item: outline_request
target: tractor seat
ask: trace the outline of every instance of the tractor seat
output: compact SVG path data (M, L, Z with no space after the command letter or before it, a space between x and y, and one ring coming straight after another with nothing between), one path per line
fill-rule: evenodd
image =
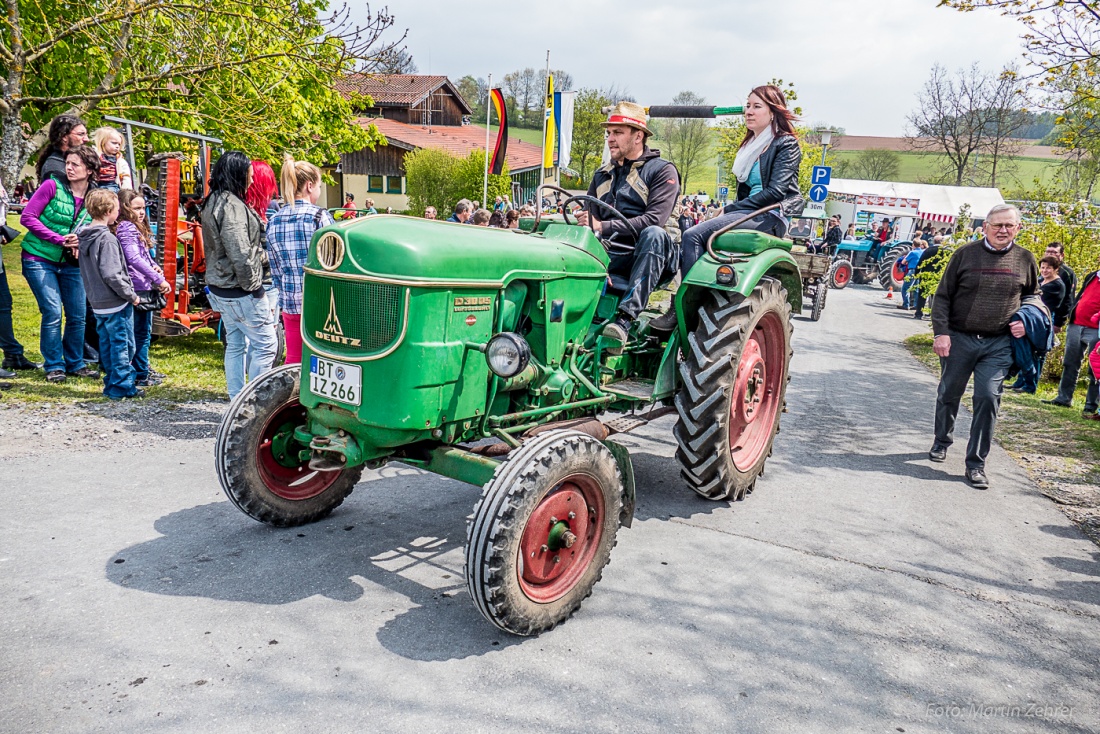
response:
M751 255L758 254L768 249L778 248L789 252L793 245L792 241L779 238L753 230L733 230L718 237L714 244L714 250L724 252Z

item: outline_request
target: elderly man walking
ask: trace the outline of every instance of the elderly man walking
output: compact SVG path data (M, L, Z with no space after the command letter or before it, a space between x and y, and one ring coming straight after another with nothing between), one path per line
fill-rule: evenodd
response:
M1020 321L1011 321L1025 297L1039 293L1036 259L1031 253L1014 242L1020 228L1020 212L1011 205L1000 205L991 209L985 221L985 237L960 247L952 256L936 292L932 310L934 351L941 359L941 375L935 413L935 440L928 457L935 462L943 462L952 443L958 408L970 377L974 377L973 417L965 461L967 481L978 490L989 487L985 466L997 418L1004 381L1013 363L1012 336L1022 337L1025 329Z

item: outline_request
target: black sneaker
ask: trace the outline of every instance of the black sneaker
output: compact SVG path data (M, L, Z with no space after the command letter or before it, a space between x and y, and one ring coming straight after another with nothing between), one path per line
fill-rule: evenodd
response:
M1040 402L1043 404L1059 406L1059 407L1070 408L1072 407L1072 405L1064 402L1059 401L1056 399L1042 399Z
M607 323L602 330L601 335L608 343L606 350L608 354L621 354L629 338L630 321L621 316L616 319Z
M118 401L119 400L124 400L141 398L145 397L145 392L140 389L136 389L134 393L126 396L119 397L107 396L112 400Z
M100 374L99 370L88 366L85 366L78 370L66 373L70 376L86 378L99 378Z
M142 380L137 380L134 384L138 387L153 387L157 386L161 384L160 380L153 379L150 375L150 377Z
M18 376L16 372L6 369L0 368L0 379L12 379Z
M650 331L663 334L670 333L677 327L678 319L674 302L665 314L649 321Z
M158 381L162 381L167 378L167 375L154 370L150 370L149 375L150 378Z
M3 359L2 368L6 370L19 371L28 371L38 369L40 365L30 361L23 354L13 356L8 356Z
M67 378L65 373L60 370L56 370L47 372L46 377L47 381L51 383L61 383L65 382Z
M983 469L967 469L965 473L966 479L970 485L977 489L987 489L989 486L989 481Z
M937 463L942 463L946 460L948 447L940 444L934 444L930 450L928 455L930 460Z

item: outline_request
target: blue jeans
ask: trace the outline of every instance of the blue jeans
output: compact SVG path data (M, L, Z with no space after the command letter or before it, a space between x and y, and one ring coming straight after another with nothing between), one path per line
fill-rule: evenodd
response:
M24 259L22 261L22 271L35 297L42 315L40 334L40 348L44 361L44 369L47 373L57 371L75 372L86 366L83 355L85 324L85 291L78 267L66 264ZM65 321L64 336L61 325L63 313Z
M917 281L915 276L908 276L903 281L901 296L903 305L907 308L911 308L915 307L918 290Z
M134 356L131 363L135 373L135 378L138 382L148 379L150 374L149 351L151 336L152 319L154 312L133 309L133 328L135 344Z
M226 336L226 346L224 359L227 388L230 398L235 397L244 387L247 362L247 376L251 381L273 367L276 356L277 342L275 317L268 297L255 298L250 295L239 298L223 298L209 293L210 305L221 314L221 324Z
M752 210L737 209L733 204L724 209L722 214L693 226L684 232L682 238L682 251L680 267L681 276L685 278L695 263L706 251L706 243L711 235L724 227L748 216ZM738 229L754 230L780 237L785 235L787 226L785 220L771 211L744 222Z
M122 310L109 314L95 314L99 345L100 365L104 372L104 395L112 399L119 399L132 396L136 393L135 382L135 372L131 364L135 349L133 325L133 306L128 304Z
M7 279L6 273L0 265L0 347L5 357L15 358L23 355L23 347L14 336L12 316L13 301Z

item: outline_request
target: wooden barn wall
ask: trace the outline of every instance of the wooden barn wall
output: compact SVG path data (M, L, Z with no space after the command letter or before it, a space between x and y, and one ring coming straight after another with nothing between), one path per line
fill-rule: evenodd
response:
M341 155L342 171L347 174L368 175L405 176L403 160L406 150L393 145L377 146L375 150L365 149Z

